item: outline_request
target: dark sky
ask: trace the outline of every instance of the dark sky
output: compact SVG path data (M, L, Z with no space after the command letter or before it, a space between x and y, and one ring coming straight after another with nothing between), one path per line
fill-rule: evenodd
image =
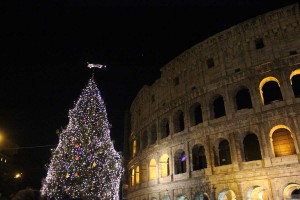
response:
M68 121L68 110L72 108L86 84L92 73L86 66L86 62L105 64L109 67L105 70L96 70L95 75L98 85L107 107L108 117L112 127L112 136L118 151L122 151L123 139L123 120L125 110L129 108L133 99L144 84L152 84L160 75L159 69L170 60L182 52L208 37L233 25L258 15L297 2L294 0L270 1L264 0L196 0L168 0L153 1L141 0L109 0L105 1L87 0L9 0L0 2L0 127L8 138L22 147L57 144L58 140L56 130L67 125ZM19 149L19 158L26 173L34 177L28 180L28 184L38 187L40 179L45 175L44 164L48 162L50 157L49 148Z

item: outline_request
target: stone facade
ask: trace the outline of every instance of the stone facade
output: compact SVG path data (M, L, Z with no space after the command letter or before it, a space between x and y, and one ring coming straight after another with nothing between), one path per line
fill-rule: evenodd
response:
M127 164L127 199L133 200L186 199L192 200L197 199L223 200L236 199L272 199L276 200L300 198L300 90L300 16L299 5L295 4L265 14L236 25L209 38L184 52L161 69L161 76L152 86L145 86L141 89L131 105L131 127L129 139L131 156Z

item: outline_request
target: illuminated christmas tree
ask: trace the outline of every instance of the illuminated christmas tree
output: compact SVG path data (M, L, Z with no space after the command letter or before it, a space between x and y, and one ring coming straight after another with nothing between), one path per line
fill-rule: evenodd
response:
M80 198L88 200L100 199L103 200L119 200L119 188L121 176L123 172L121 157L115 150L110 137L110 125L107 118L106 108L93 77L89 81L87 86L83 91L73 109L69 111L69 123L66 128L59 135L59 143L55 150L53 150L50 164L48 168L48 172L41 189L42 195L47 197L47 199L62 199L68 196L74 198Z

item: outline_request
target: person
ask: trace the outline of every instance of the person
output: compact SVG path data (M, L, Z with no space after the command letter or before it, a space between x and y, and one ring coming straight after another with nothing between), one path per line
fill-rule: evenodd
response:
M26 189L24 189L19 191L13 196L12 200L41 200L40 192L39 191L28 188Z

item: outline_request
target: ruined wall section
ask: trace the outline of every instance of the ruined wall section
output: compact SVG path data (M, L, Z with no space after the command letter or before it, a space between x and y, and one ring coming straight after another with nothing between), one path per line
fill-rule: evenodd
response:
M265 65L271 65L277 68L281 67L279 62L279 58L288 57L294 51L299 50L300 42L300 14L298 5L292 5L279 10L273 11L246 21L210 37L204 41L187 50L174 59L161 69L161 78L156 81L152 86L144 86L140 91L131 106L132 122L132 128L139 131L149 124L158 117L163 115L179 105L185 103L187 99L192 98L186 96L200 96L219 89L228 84L228 80L240 81L244 79L245 84L250 84L249 75L261 74L267 71ZM256 50L256 42L261 39L264 47ZM209 68L207 63L209 59L213 59L214 66ZM274 66L274 62L279 65Z

